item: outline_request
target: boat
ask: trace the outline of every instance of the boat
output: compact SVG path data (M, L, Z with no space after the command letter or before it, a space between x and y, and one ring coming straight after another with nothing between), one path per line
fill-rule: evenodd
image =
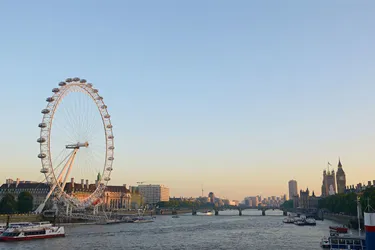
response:
M9 226L0 236L0 241L20 241L38 239L42 239L60 237L64 237L65 235L64 226L54 226L49 222L45 222L31 223L27 222L25 223L14 223Z
M337 249L342 249L361 250L366 250L366 244L365 240L366 240L364 236L352 236L348 235L350 236L335 236L325 237L321 240L320 245L322 248Z
M331 231L343 234L348 233L348 229L347 227L331 226L329 227L330 231Z
M312 218L307 218L305 221L305 225L311 226L315 226L316 224L316 220Z
M304 226L305 225L305 221L301 220L298 220L294 222L295 225L300 226Z
M201 214L205 215L212 215L213 214L211 210L207 210Z
M295 221L295 219L290 217L286 218L284 218L283 221L283 223L289 224L293 224Z
M320 247L323 248L330 248L331 245L328 237L323 237L320 243Z

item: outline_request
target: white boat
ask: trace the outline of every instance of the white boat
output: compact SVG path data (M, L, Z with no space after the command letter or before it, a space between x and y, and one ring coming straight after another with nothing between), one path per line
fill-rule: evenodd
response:
M0 235L0 241L19 241L37 239L42 239L60 237L64 237L65 235L64 227L60 226L54 226L49 222L43 222L33 223L26 222L22 223L14 223L10 224L8 228Z
M205 210L207 211L201 213L199 214L206 215L213 215L213 214L211 210Z
M312 218L307 218L305 221L305 225L315 226L316 224L316 220Z
M295 221L295 219L291 217L288 217L283 219L283 223L289 224L293 224Z

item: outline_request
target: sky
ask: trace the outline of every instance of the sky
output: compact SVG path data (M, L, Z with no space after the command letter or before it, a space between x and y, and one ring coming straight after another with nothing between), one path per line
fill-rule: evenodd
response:
M242 200L245 196L260 195L266 196L287 194L289 179L297 179L299 189L309 188L320 194L323 169L327 168L327 161L336 167L340 156L349 185L375 179L375 2L338 0L326 1L157 1L67 1L0 1L0 73L2 126L0 150L1 162L0 181L7 178L31 180L41 179L37 140L45 101L59 81L76 76L92 81L106 101L112 120L116 146L111 185L134 185L138 182L167 185L171 190L171 196L199 196L203 185L205 195L211 191L220 197Z

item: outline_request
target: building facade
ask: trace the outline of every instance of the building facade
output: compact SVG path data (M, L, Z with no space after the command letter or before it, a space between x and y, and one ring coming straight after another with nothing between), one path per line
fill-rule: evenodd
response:
M130 191L126 188L126 184L120 186L106 186L103 196L100 200L96 201L103 204L107 210L128 209L132 208L131 207L131 199L132 197ZM93 183L90 184L88 180L81 179L81 183L75 183L74 178L71 178L71 182L67 182L65 186L64 191L70 195L80 200L88 198L96 189L98 184L98 180L95 181L95 184ZM100 178L100 176L97 177Z
M340 160L339 158L338 169L336 174L337 188L337 192L340 194L345 193L346 185L346 176L344 171L342 167L342 165Z
M309 190L307 187L306 191L300 190L299 207L304 209L308 209L310 206L309 200L310 196Z
M169 201L169 188L162 185L153 185L149 184L151 185L140 185L138 186L140 194L141 194L144 199L145 203L150 204L155 204L161 201Z
M5 184L3 184L0 188L0 198L1 200L4 196L4 195L8 193L12 194L15 198L17 201L18 195L22 192L29 192L33 197L33 210L34 210L42 203L43 203L46 197L50 190L50 186L44 183L41 183L29 181L21 181L17 178L16 182L11 179L7 179Z
M336 186L335 173L333 169L330 173L329 169L328 171L324 170L323 173L322 192L322 196L325 197L327 196L336 194Z
M291 180L288 182L289 192L289 198L290 200L293 199L294 196L298 195L298 191L297 182L296 180Z

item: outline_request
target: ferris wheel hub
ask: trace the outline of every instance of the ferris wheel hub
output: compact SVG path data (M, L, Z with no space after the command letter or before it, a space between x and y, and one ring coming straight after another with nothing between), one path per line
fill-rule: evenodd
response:
M66 148L69 149L78 149L82 147L86 147L86 149L89 145L89 143L87 142L82 143L78 142L79 143L66 145Z

